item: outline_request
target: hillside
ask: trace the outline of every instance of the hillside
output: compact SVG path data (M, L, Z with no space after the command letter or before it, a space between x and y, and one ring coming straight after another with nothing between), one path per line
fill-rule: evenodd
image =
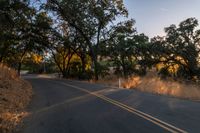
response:
M16 72L12 69L11 69L4 65L0 64L0 131L1 133L5 133L14 132L14 128L19 124L21 120L27 113L23 111L28 104L31 98L32 94L32 88L30 84L26 81L25 81L18 77Z

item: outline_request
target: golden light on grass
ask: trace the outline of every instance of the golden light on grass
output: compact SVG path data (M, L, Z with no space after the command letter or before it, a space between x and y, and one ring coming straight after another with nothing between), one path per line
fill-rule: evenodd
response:
M18 75L15 70L12 69L3 64L0 64L0 79L18 79Z
M142 91L147 92L164 95L167 95L176 97L189 99L194 100L200 100L200 87L196 84L182 82L178 82L171 79L162 80L154 73L156 72L150 72L144 77L137 77L139 76L134 77L134 76L123 82L125 83L122 84L124 88L135 89Z
M134 86L134 87L138 86L141 82L141 78L138 76L134 76L136 77L132 77L128 79L126 80L128 81L123 82L122 85L124 88L130 88Z
M29 113L25 112L14 113L6 112L5 113L1 113L0 115L0 119L2 120L0 124L0 131L3 133L15 132L15 129L14 128L19 124L20 124L23 118L29 115Z

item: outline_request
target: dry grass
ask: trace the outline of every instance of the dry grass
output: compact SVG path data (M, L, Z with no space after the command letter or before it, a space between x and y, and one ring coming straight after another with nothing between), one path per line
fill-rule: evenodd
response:
M0 65L0 131L1 133L5 133L14 132L14 130L17 124L21 121L23 117L27 115L28 114L24 112L24 109L28 104L31 98L32 94L32 89L31 85L27 82L19 78L16 72L12 69L8 68L8 67L1 64Z
M129 89L136 89L140 91L152 93L162 95L167 95L180 98L200 101L200 86L191 82L187 83L183 81L175 81L171 79L162 80L157 76L155 71L151 71L153 72L149 72L146 76L142 77L137 76L133 76L127 79L125 79L121 78L121 87ZM102 78L96 82L94 83L99 83L117 87L119 86L119 78L115 76L111 75L109 76L104 77L106 78ZM89 81L93 83L95 81Z
M17 74L16 71L6 66L7 65L0 64L0 79L3 80L9 79L10 81L11 79L14 80L19 79Z
M135 89L146 92L154 93L163 95L167 95L176 97L181 98L193 100L200 100L200 87L196 84L192 83L180 82L169 79L165 80L161 80L158 76L155 75L155 72L150 72L144 77L142 77L134 76L123 82L122 86L125 88L130 88Z

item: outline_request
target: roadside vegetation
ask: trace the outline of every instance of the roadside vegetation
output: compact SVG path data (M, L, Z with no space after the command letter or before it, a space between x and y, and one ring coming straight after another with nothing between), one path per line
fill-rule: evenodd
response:
M7 67L6 65L0 64L0 131L1 133L5 133L16 132L16 131L15 127L21 122L22 118L26 116L27 114L24 109L28 104L31 98L32 94L32 88L30 84L26 81L23 80L19 78L16 71Z
M131 89L135 89L140 91L152 93L162 95L166 95L181 98L195 101L199 101L200 99L200 88L199 83L195 83L189 80L185 80L177 79L177 80L170 78L166 78L165 80L161 79L158 75L155 74L155 71L151 71L146 74L146 75L142 77L138 76L133 76L128 79L122 80L122 82L121 86L125 88Z
M128 11L124 5L122 0L64 0L49 0L46 2L40 0L36 1L21 0L17 1L13 0L1 0L0 5L0 61L17 70L19 75L21 69L29 70L30 73L60 73L63 78L71 78L83 80L92 80L96 81L112 77L116 77L115 81L119 78L128 79L137 76L143 79L151 70L155 71L153 76L164 82L168 80L173 81L180 81L180 84L188 82L195 85L199 82L200 76L200 64L199 60L200 46L200 31L198 25L198 20L195 18L189 18L181 22L177 25L172 24L164 29L166 36L158 36L151 38L142 33L138 33L135 26L136 21L133 19L128 19ZM117 18L121 17L123 21L119 22ZM185 87L190 91L192 91L191 87ZM157 79L151 82L160 82ZM163 86L158 83L160 88Z

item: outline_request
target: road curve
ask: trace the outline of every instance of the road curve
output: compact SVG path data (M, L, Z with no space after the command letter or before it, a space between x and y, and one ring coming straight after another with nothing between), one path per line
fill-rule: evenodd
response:
M31 115L24 120L24 125L21 132L26 133L131 133L136 132L145 133L154 132L152 133L169 132L175 132L179 133L190 132L200 132L200 103L173 98L143 93L137 91L131 90L116 89L97 84L90 84L81 82L65 80L42 78L35 77L26 78L32 83L35 94L31 104L28 109Z

